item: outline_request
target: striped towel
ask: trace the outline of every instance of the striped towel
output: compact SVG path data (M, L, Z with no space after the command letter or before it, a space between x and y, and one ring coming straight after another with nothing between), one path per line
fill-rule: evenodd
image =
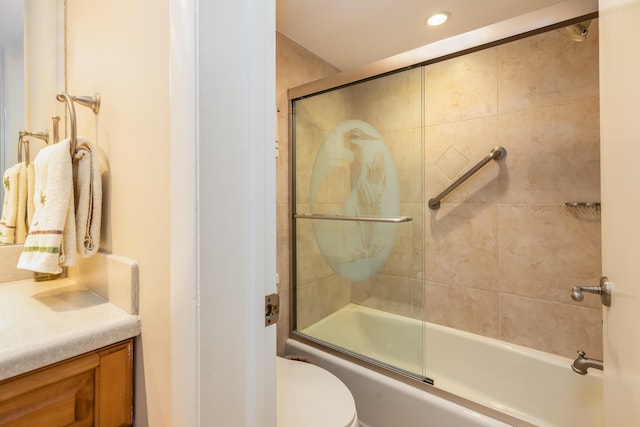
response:
M18 262L17 268L39 272L56 274L61 272L61 266L71 265L75 263L76 252L75 247L75 231L73 177L69 138L56 144L46 147L39 152L34 161L35 167L35 184L34 188L35 212L23 250Z

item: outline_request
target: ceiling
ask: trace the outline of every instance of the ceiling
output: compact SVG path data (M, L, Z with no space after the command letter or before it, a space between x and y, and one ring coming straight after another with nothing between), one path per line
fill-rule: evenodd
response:
M597 6L597 0L277 0L277 30L288 37L341 70L348 70L447 38L546 8L563 7L565 3L585 3ZM431 14L445 10L451 14L450 20L442 26L429 28L424 23Z

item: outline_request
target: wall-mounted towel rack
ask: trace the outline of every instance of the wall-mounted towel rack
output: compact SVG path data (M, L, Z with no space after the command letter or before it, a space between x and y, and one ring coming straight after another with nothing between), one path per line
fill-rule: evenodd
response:
M500 146L496 146L491 150L489 154L450 185L435 197L429 200L428 204L429 208L435 210L440 208L440 201L452 191L474 174L485 165L492 160L497 160L506 157L506 149Z
M52 128L52 142L55 144L59 142L59 125L60 117L56 115L53 115L52 118L53 125Z
M23 151L24 153L24 163L28 166L30 162L30 157L29 144L27 140L24 140L24 136L22 132L19 132L18 145L18 163L23 162Z
M46 130L42 132L31 132L24 130L19 132L20 136L25 137L31 137L43 140L44 142L48 144L49 142L49 135L47 131Z
M98 93L93 96L77 96L69 95L66 93L62 92L57 94L56 99L61 102L66 102L66 105L69 112L70 130L70 147L71 155L72 157L75 153L77 142L77 137L76 120L74 103L78 103L86 107L88 107L96 114L98 114L100 107L100 97Z
M49 136L47 131L39 132L30 132L25 130L19 131L18 146L18 161L20 164L23 160L23 151L24 153L24 160L27 167L30 163L30 152L29 141L25 137L31 137L43 140L47 145L49 142Z
M378 222L383 223L397 223L408 222L412 221L412 217L383 217L361 216L351 216L333 215L311 214L294 214L294 218L299 219L312 219L327 220L350 221Z

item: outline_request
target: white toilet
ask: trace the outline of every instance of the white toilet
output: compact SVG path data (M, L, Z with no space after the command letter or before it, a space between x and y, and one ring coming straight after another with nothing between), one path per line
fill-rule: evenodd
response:
M313 364L277 357L276 373L277 395L277 427L359 427L355 403L352 395L346 386L335 376L329 372Z

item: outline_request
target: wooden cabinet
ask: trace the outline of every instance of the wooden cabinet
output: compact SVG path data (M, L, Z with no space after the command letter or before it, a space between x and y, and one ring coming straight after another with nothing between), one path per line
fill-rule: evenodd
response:
M132 425L133 365L133 348L132 339L122 342L9 379L0 382L0 427L51 427L74 426L119 427Z

